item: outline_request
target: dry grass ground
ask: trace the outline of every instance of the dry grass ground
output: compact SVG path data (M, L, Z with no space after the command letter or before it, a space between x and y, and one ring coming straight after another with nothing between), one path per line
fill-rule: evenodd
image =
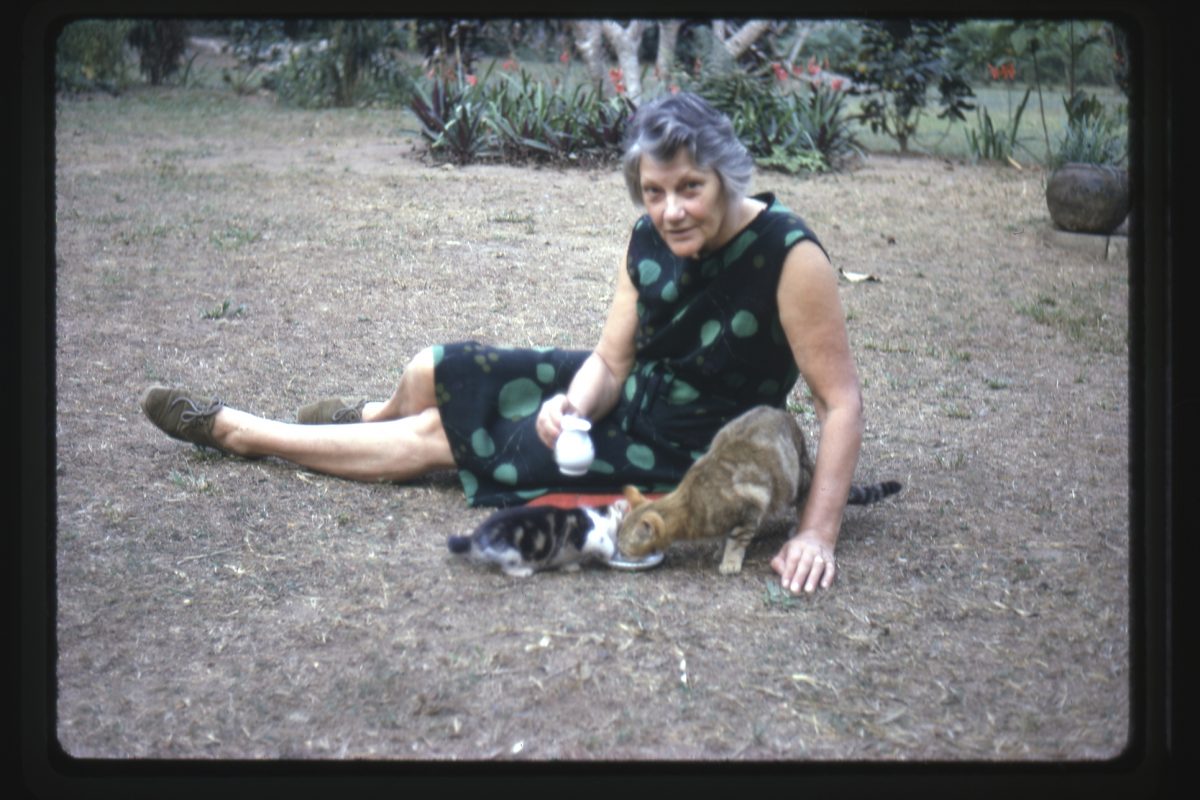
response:
M274 462L220 457L165 438L139 415L137 396L151 382L179 383L218 394L233 406L288 420L300 403L331 394L385 396L408 358L427 344L473 337L501 344L591 346L597 337L634 213L616 171L568 172L499 166L446 169L425 164L388 111L304 112L277 109L264 100L194 90L63 100L57 107L57 528L57 738L71 756L107 759L739 759L751 761L1092 760L1120 754L1130 726L1127 271L1123 258L1062 246L1051 237L1038 171L877 156L852 172L803 180L767 174L757 180L808 219L841 268L881 279L841 285L868 410L859 480L902 479L906 491L881 505L847 512L835 588L810 598L780 595L767 562L778 540L753 546L740 576L718 576L711 546L679 547L653 572L625 573L596 568L519 580L450 560L444 537L468 530L488 512L467 507L452 474L405 485L359 485Z

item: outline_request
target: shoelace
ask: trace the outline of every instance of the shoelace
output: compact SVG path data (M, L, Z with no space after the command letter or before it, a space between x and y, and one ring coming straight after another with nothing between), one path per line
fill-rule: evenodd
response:
M185 403L190 407L180 413L180 422L184 425L190 425L198 420L215 415L223 406L223 402L219 399L213 399L209 406L205 408L199 406L186 396L179 396L168 407L168 411L180 403Z
M365 400L354 407L346 406L336 411L332 414L332 420L334 423L355 422L361 420L361 410L365 404Z

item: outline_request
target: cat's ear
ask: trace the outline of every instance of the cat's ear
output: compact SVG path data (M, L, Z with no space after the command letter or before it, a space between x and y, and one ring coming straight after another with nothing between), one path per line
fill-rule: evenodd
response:
M623 492L625 497L628 501L631 508L636 508L648 501L635 486L625 486Z
M622 499L618 499L613 502L611 507L613 511L622 515L626 513L630 510L630 504L628 500Z

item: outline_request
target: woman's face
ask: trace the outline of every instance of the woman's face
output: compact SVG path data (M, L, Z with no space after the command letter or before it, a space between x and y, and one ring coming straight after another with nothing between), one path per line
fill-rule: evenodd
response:
M640 181L644 205L656 229L676 256L694 258L725 243L733 232L726 230L728 222L728 206L718 174L711 169L697 167L685 150L680 150L670 162L661 162L643 154L640 164Z

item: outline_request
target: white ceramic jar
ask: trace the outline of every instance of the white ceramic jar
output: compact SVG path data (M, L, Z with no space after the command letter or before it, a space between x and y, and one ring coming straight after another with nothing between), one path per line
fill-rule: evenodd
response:
M588 420L577 416L568 415L563 417L562 431L555 444L555 457L561 472L566 475L577 476L585 474L594 460L594 447L589 432L592 424Z

